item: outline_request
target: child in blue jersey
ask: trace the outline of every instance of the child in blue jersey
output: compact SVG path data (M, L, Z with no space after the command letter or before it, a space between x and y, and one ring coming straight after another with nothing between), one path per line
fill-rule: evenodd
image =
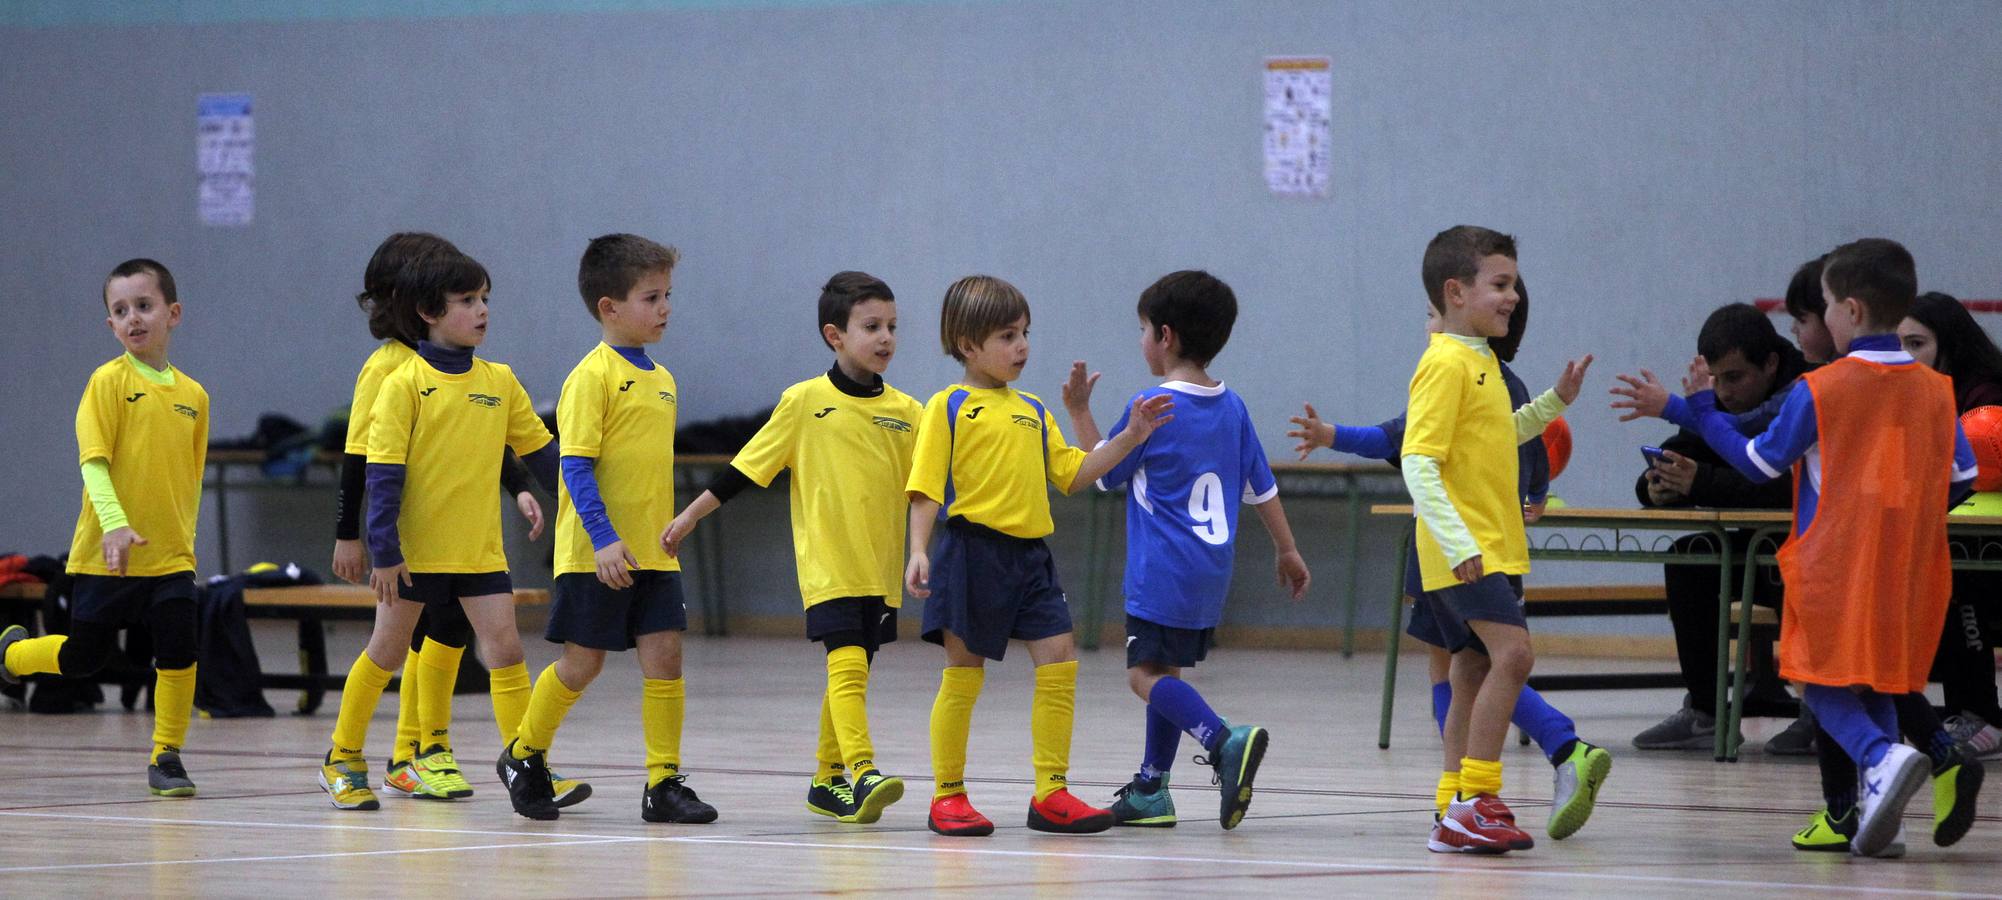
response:
M1138 303L1141 351L1152 375L1170 380L1135 394L1133 402L1163 395L1173 397L1178 414L1096 482L1102 491L1128 485L1128 559L1124 579L1129 686L1147 705L1145 753L1139 771L1111 805L1116 825L1171 828L1178 821L1168 787L1170 767L1183 732L1201 742L1221 786L1220 823L1234 829L1248 809L1254 779L1270 738L1264 727L1227 724L1179 674L1206 658L1230 588L1239 500L1254 504L1274 543L1279 582L1297 602L1311 581L1278 498L1277 485L1242 400L1206 371L1227 341L1238 309L1230 286L1203 271L1178 271L1162 278L1143 292ZM1065 386L1064 399L1081 444L1097 445L1100 435L1088 404L1097 377L1078 362ZM1128 429L1124 414L1111 430L1115 436Z
M1574 722L1534 689L1524 685L1514 707L1512 722L1535 741L1555 768L1552 807L1548 830L1553 839L1564 839L1579 831L1592 814L1599 788L1610 772L1611 755L1603 748L1578 739ZM1303 460L1318 446L1398 465L1406 419L1402 414L1377 426L1343 426L1322 422L1310 403L1302 416L1291 419L1300 429L1288 433L1302 441L1296 448ZM1432 682L1432 714L1442 734L1452 694L1449 677L1450 659L1443 636L1428 604L1415 602L1406 634L1428 645L1429 676ZM1515 285L1519 300L1510 317L1508 334L1490 341L1514 408L1531 402L1526 386L1510 367L1526 331L1529 303L1524 283L1519 277ZM1541 516L1547 500L1550 462L1541 437L1518 446L1520 485L1525 521L1534 522ZM1408 552L1404 592L1414 599L1424 593L1418 574L1415 552ZM1442 323L1436 310L1427 304L1427 333L1437 333ZM1442 813L1452 795L1443 786L1434 798ZM1519 595L1522 589L1520 577L1510 577Z

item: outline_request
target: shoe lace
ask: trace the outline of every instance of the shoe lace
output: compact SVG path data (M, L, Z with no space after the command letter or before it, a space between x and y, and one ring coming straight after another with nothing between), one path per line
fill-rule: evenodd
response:
M163 775L171 778L182 779L187 778L186 770L177 755L163 755L156 764Z
M1191 758L1197 764L1211 767L1213 771L1211 785L1221 785L1221 765L1220 760L1214 762L1212 756L1199 754Z
M854 790L849 784L842 782L830 782L824 786L840 801L845 804L851 805L856 802ZM670 776L677 781L686 776Z
M1985 727L1986 723L1968 716L1955 715L1947 717L1941 725L1955 742L1965 742Z

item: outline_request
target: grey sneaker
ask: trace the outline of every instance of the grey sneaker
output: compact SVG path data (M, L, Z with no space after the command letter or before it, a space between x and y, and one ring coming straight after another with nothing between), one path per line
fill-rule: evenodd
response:
M1769 755L1792 756L1810 756L1816 754L1815 739L1816 725L1812 714L1803 706L1800 716L1785 729L1768 740L1765 745L1764 752Z
M1637 750L1705 750L1714 748L1716 728L1715 717L1686 705L1667 718L1637 735L1632 742Z
M167 751L159 754L157 762L148 766L149 792L156 796L171 797L193 797L196 793L196 786L188 776L177 752Z
M6 668L4 664L4 659L7 648L16 643L29 637L26 629L18 625L11 625L0 631L0 683L11 685L17 685L21 683L21 676L17 676Z
M2002 730L1971 713L1949 717L1942 723L1949 734L1967 756L1985 759L2002 755ZM0 646L4 646L5 636L0 634Z

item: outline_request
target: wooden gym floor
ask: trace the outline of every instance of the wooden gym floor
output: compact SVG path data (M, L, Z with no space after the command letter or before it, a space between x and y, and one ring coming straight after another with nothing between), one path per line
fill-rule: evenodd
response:
M387 799L378 813L334 811L314 781L337 696L314 718L284 715L292 695L273 693L277 720L196 721L184 756L202 794L192 801L150 798L142 776L151 716L112 710L67 717L0 712L0 896L462 895L521 897L816 894L1157 896L1172 894L1580 896L1781 896L1798 891L1879 896L1962 896L2002 892L2002 819L1987 813L1959 846L1942 851L1929 843L1929 791L1914 800L1909 857L1896 862L1794 852L1786 840L1819 805L1813 761L1764 757L1753 746L1737 765L1712 764L1706 752L1639 754L1626 742L1677 705L1670 691L1555 694L1586 738L1613 748L1616 765L1594 819L1564 843L1543 838L1551 769L1532 748L1508 746L1505 795L1540 846L1501 858L1446 857L1423 849L1438 761L1420 656L1405 657L1393 750L1379 751L1374 741L1381 656L1222 648L1192 677L1223 715L1268 726L1274 736L1248 820L1230 833L1214 823L1216 797L1186 740L1175 769L1181 825L1173 830L1118 829L1098 836L1054 836L1027 831L1029 662L1019 650L991 672L976 714L969 775L973 799L1000 827L991 839L946 839L926 831L927 720L942 653L915 641L892 645L879 660L869 703L879 759L911 789L877 826L845 826L804 812L822 678L819 648L802 640L690 638L684 758L692 786L722 812L714 826L651 826L639 821L638 667L619 654L569 717L554 753L560 771L592 782L595 796L548 824L514 817L491 769L499 744L485 695L458 697L454 740L477 797L449 804ZM1082 797L1103 804L1138 763L1143 708L1124 688L1123 655L1112 649L1083 655L1071 784ZM394 730L392 693L372 724L371 748L383 748ZM267 659L288 660L281 633L261 632ZM334 642L338 661L350 660L361 638L350 629ZM1753 720L1746 731L1754 746L1785 722ZM1541 670L1604 668L1606 663L1551 659ZM554 658L549 644L529 642L533 670Z

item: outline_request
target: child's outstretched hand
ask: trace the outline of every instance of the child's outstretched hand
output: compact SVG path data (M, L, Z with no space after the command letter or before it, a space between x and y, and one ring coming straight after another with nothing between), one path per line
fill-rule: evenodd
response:
M1581 360L1569 361L1556 383L1555 390L1560 399L1567 405L1574 403L1579 394L1586 373L1594 359L1593 355L1588 354Z
M1700 354L1694 356L1682 381L1685 396L1691 395L1707 390L1711 390L1714 386L1714 381L1712 377L1706 360Z
M1127 426L1120 436L1131 435L1136 443L1143 442L1158 428L1172 420L1173 398L1166 394L1159 394L1144 398L1136 398L1129 408Z
M1613 401L1610 405L1612 409L1628 411L1618 419L1623 422L1650 417L1659 417L1665 409L1670 394L1651 371L1642 368L1639 378L1621 373L1615 377L1625 385L1612 387L1609 392L1625 399Z
M1315 448L1331 448L1335 435L1335 425L1321 420L1313 406L1309 403L1304 405L1304 415L1291 417L1289 421L1299 427L1295 430L1285 433L1288 437L1297 438L1300 442L1294 449L1300 460L1305 461Z
M529 523L528 539L532 542L538 540L544 529L545 523L543 512L538 500L530 491L523 491L516 496L517 508L520 513Z
M132 546L145 546L149 542L129 526L123 526L103 535L102 542L102 551L106 567L115 575L122 576L126 574L130 560Z
M659 543L663 550L672 558L678 558L680 544L692 531L696 522L689 518L685 512L672 520L659 537Z
M1061 392L1062 400L1067 410L1089 409L1089 401L1096 384L1102 376L1102 372L1091 372L1087 375L1087 365L1083 360L1074 361Z
M1311 576L1302 556L1296 549L1277 555L1277 573L1279 585L1287 591L1291 601L1298 602L1303 598L1311 580Z

